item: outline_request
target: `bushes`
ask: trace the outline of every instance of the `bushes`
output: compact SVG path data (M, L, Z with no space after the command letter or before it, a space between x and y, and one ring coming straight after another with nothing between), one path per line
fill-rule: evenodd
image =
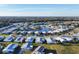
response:
M62 45L67 46L71 46L73 44L71 43L62 43Z
M72 43L77 44L75 43L79 43L79 41L75 36L71 42Z

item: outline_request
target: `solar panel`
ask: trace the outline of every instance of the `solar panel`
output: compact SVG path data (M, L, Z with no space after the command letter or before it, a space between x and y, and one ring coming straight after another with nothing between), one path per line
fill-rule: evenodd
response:
M28 42L33 42L34 38L33 39L32 37L28 39Z
M21 38L22 37L17 37L15 41L19 41Z
M14 39L12 38L14 37L10 36L8 37L3 41L12 41Z
M2 36L0 36L0 40L3 40L5 38Z
M29 40L31 43L32 39L33 38L31 38L27 40Z
M43 38L40 38L40 41L43 42Z
M16 44L9 44L4 50L3 48L3 53L13 53L16 47L18 47L18 45Z
M17 45L16 44L12 44L7 48L9 49L13 49L17 47Z
M28 43L24 43L26 44L23 44L21 48L26 49L30 49L28 50L32 49L33 45L32 47L32 44Z

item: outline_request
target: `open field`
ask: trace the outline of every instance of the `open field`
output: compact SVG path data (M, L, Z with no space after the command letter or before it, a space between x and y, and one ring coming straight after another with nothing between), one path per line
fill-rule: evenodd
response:
M52 50L56 50L57 54L79 54L79 44L78 44L74 45L76 44L68 46L64 46L60 44L48 44L50 45L46 44L43 44L41 45L48 49ZM35 43L34 45L36 45Z

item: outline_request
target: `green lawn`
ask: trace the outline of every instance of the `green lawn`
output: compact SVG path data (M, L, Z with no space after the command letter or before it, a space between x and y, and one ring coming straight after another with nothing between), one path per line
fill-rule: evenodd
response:
M52 50L56 50L58 54L79 54L79 44L75 44L68 46L64 46L60 44L44 44L40 45L43 46L48 49ZM39 44L32 44L36 46L39 45L41 44Z
M5 37L9 36L9 34L0 34L0 36L4 36Z

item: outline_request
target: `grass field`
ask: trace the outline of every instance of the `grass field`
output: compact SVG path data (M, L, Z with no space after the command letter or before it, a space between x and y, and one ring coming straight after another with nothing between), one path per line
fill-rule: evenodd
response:
M0 36L4 36L5 37L9 36L9 34L0 34Z
M48 49L51 50L56 50L57 54L79 54L79 44L75 44L68 46L64 46L60 44L43 44L41 45ZM33 44L35 45L39 45L41 44Z

